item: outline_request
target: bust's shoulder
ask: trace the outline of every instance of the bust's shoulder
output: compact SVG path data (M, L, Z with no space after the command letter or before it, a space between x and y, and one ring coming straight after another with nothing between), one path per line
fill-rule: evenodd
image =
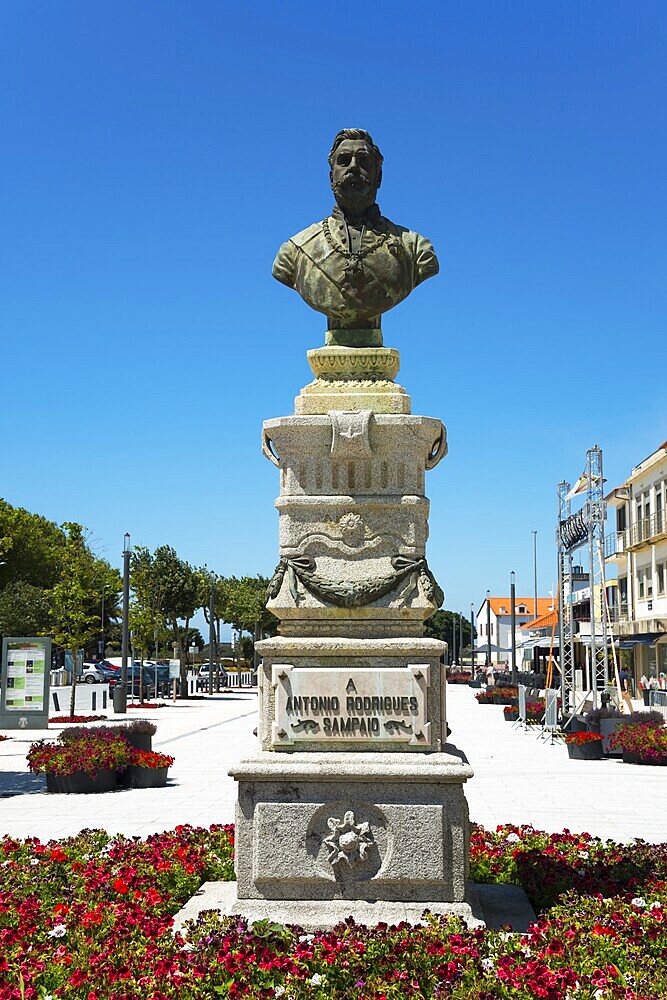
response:
M322 222L321 221L312 224L291 237L288 242L293 244L298 247L302 247L322 233Z

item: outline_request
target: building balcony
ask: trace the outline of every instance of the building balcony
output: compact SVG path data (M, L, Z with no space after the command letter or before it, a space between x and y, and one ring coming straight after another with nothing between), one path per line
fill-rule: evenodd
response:
M647 517L640 519L631 525L630 529L622 534L627 536L625 543L628 550L635 550L654 543L663 538L667 538L667 512L663 510Z
M612 561L622 561L625 557L628 550L627 538L628 532L622 530L610 533L605 536L605 560Z

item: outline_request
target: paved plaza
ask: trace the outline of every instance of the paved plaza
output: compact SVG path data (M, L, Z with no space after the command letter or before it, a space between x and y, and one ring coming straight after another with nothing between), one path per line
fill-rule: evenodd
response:
M82 828L100 828L129 835L143 836L184 824L207 826L216 822L233 822L236 786L227 773L230 766L256 749L257 697L256 690L233 690L220 695L173 703L143 713L158 725L153 747L176 757L166 789L130 789L95 795L46 794L44 776L29 774L25 757L31 741L44 736L56 738L60 728L53 726L47 732L3 731L13 739L0 742L0 832L20 837L59 838L77 833ZM521 731L505 721L500 706L479 706L469 686L450 685L447 694L451 743L466 755L476 774L465 786L471 819L490 827L505 822L529 824L552 832L566 828L626 842L637 837L653 842L667 841L667 768L630 765L614 759L590 762L569 760L564 744L551 745L536 738L535 731ZM124 717L107 710L108 721L122 721ZM127 717L138 718L140 711L129 711Z

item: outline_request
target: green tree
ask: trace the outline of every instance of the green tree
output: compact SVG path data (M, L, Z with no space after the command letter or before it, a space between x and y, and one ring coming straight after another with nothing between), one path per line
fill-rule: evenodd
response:
M456 648L459 653L459 622L462 622L463 648L469 647L471 640L471 622L459 613L445 610L438 610L433 616L424 623L424 633L427 637L439 639L446 642L451 653L454 643L454 628L456 628Z
M3 564L0 568L0 589L13 582L21 581L46 590L54 586L58 581L63 550L65 545L65 532L56 524L39 515L33 514L22 508L15 508L4 499L0 499L0 560Z
M47 592L41 588L21 580L17 580L6 585L0 593L0 636L35 636L49 634L51 605Z
M101 580L97 561L88 547L83 527L77 523L68 522L62 525L66 535L60 578L51 591L53 638L63 648L72 650L75 664L77 650L84 647L99 634L101 603ZM76 669L73 669L70 705L70 716L74 716L77 678Z
M180 559L172 547L166 545L156 548L153 558L154 571L160 579L163 587L161 600L164 620L171 631L181 663L181 693L187 698L187 674L189 662L188 644L191 633L190 621L200 604L201 586L200 574L186 562Z

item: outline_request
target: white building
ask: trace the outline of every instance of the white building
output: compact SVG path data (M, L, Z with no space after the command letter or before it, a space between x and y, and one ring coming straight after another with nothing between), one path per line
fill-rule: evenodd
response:
M511 627L511 598L488 596L482 603L477 613L476 627L477 631L476 643L477 663L482 656L486 660L489 644L491 648L490 659L495 664L509 664L512 644ZM534 598L525 598L515 597L516 643L517 650L525 638L525 633L520 632L521 625L543 616L553 609L554 598L537 598L537 608ZM517 652L517 663L520 669L521 653Z
M656 451L633 468L625 484L613 490L606 499L610 508L615 509L616 530L607 532L605 559L616 564L618 580L618 597L614 616L617 620L615 627L620 639L620 648L632 651L632 664L636 689L641 677L655 678L662 687L667 686L667 440Z

